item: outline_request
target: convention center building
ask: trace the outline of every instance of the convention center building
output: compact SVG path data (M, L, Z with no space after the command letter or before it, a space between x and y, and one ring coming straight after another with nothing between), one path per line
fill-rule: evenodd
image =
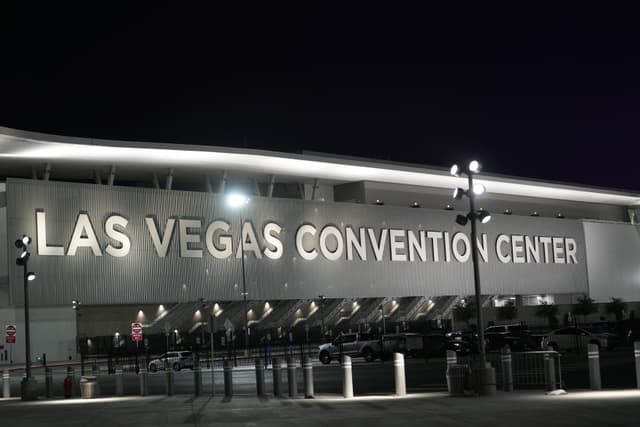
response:
M90 347L92 337L111 337L128 342L132 323L141 323L143 336L164 336L177 343L189 336L201 337L212 325L216 331L244 331L247 326L252 340L257 342L266 330L276 335L316 333L321 327L333 334L344 329L378 329L381 319L396 328L412 328L418 323L451 327L453 309L474 294L470 225L455 219L469 212L469 200L452 198L453 189L467 186L467 178L452 176L449 169L306 152L296 154L236 148L90 139L35 133L0 127L0 326L15 325L15 343L0 342L0 360L24 361L24 287L27 282L32 355L46 354L51 361L77 357L79 337ZM537 304L557 304L561 315L570 316L572 304L585 294L601 304L618 297L627 303L627 313L640 307L640 193L494 175L489 167L475 176L475 183L484 185L486 192L475 197L477 208L491 214L490 222L478 222L477 247L485 321L496 321L496 307L514 303L522 318L535 323L534 309ZM15 260L23 255L22 237L28 256L26 269ZM34 272L35 280L27 280L24 272ZM602 310L595 318L611 316Z

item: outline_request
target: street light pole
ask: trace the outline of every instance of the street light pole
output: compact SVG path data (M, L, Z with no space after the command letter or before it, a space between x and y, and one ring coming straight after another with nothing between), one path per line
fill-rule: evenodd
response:
M321 342L324 343L325 341L325 328L324 309L326 297L323 295L319 295L320 300L321 322Z
M21 400L37 400L36 380L31 376L30 339L29 299L28 284L29 281L35 280L36 276L33 272L28 272L28 261L30 257L28 250L28 246L32 241L29 236L23 234L22 238L15 241L15 246L19 249L20 254L16 260L16 264L23 267L24 308L25 334L25 355L26 377L22 380L21 387Z
M480 354L480 362L482 366L486 366L486 354L484 330L484 324L482 315L481 298L481 286L479 270L477 240L477 220L476 215L472 215L471 222L471 247L472 263L474 278L474 285L476 308L476 312L478 327L479 350ZM473 191L473 173L468 173L469 198L470 212L475 213L475 195Z
M244 217L241 213L240 217L241 221L240 232L241 242L240 246L241 252L242 283L243 290L244 316L244 339L245 357L248 353L249 341L248 316L248 306L246 284L245 260L244 247L243 227L244 225Z

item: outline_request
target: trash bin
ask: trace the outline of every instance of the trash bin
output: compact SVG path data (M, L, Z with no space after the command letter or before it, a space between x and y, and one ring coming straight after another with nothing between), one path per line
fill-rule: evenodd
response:
M463 395L467 384L469 368L468 365L462 364L451 364L447 369L446 373L446 377L448 390L450 395L454 396L458 396Z
M96 376L82 376L80 381L81 397L84 399L90 399L98 397L100 393L99 389L99 385Z

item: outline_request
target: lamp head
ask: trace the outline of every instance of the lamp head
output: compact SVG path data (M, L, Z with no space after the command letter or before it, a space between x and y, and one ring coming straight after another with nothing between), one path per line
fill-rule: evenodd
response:
M456 164L455 164L451 166L450 170L450 174L453 176L459 177L461 175L461 171L458 165Z
M242 194L238 193L231 193L226 197L226 201L229 207L236 208L244 206L248 204L249 202L249 198Z
M28 272L27 275L27 279L28 281L32 281L36 279L36 274L33 272Z
M469 172L476 174L480 172L481 170L481 164L476 160L472 160L469 164L468 168Z
M476 184L473 185L473 193L476 195L481 195L485 193L486 191L486 189L484 185L476 183Z
M463 199L462 198L465 192L464 189L457 187L459 188L455 188L453 192L453 198L457 200Z
M491 215L488 211L482 210L478 212L477 216L478 220L480 220L481 223L484 224L488 223L491 219Z
M468 217L464 215L458 214L456 217L456 223L457 223L462 226L464 226L466 225L468 221Z

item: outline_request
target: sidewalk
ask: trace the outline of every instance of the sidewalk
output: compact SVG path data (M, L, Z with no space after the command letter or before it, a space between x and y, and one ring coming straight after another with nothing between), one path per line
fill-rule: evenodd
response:
M36 402L22 402L17 399L0 400L0 413L7 426L65 426L69 425L114 426L122 425L149 426L207 425L226 426L368 426L426 426L430 427L501 426L519 425L523 427L584 426L637 426L640 419L640 390L595 391L573 392L563 396L548 396L539 391L508 393L500 393L495 397L455 398L443 393L420 393L400 398L392 396L364 396L347 400L335 395L320 396L313 399L259 399L253 396L234 396L229 402L220 396L195 398L191 396L111 398L88 400L43 400Z

